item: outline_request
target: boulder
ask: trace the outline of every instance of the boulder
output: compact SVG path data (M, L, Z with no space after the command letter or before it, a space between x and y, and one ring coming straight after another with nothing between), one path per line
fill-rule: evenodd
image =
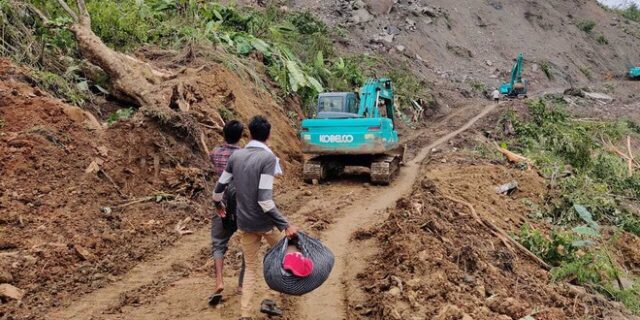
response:
M613 102L614 98L608 95L602 93L592 92L584 92L584 97L590 99L595 100L604 103L608 103Z
M66 116L75 122L84 125L87 129L94 130L98 130L102 129L102 126L92 114L78 107L65 105L62 109Z
M0 268L0 283L9 283L13 282L14 279L12 274L8 270Z
M351 22L356 24L365 23L370 21L374 18L369 12L366 8L361 8L352 12L352 16L350 20Z
M6 284L0 284L0 297L4 300L18 300L18 301L22 299L24 295L24 290L18 288L9 284L4 283Z
M392 9L394 4L394 0L365 0L371 12L372 13L377 16L389 14Z

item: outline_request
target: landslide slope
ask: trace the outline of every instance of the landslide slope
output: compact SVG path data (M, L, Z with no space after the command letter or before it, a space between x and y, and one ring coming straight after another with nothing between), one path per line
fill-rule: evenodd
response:
M508 1L494 0L470 1L460 0L376 1L351 1L337 0L327 1L300 0L291 2L294 9L307 9L323 17L328 24L343 28L341 44L351 53L381 53L407 62L427 79L439 82L467 83L467 87L477 81L491 88L508 77L513 60L519 52L524 53L526 61L526 76L532 84L531 90L538 91L559 85L584 84L625 74L628 66L637 63L637 53L640 48L640 28L638 24L602 7L594 0L527 1L523 0Z
M83 294L105 286L154 253L165 248L181 237L175 229L177 222L190 219L185 228L194 230L207 224L212 210L209 194L215 180L208 157L172 131L138 113L128 120L121 120L111 124L101 123L89 112L61 102L35 86L29 72L4 60L0 60L0 270L3 280L25 291L22 303L4 299L0 307L0 318L36 318L52 307L64 305ZM224 68L214 64L199 71L197 80L199 100L191 109L202 122L218 108L224 107L243 121L256 114L267 114L274 125L273 149L281 158L287 175L283 183L295 178L299 148L294 129L282 108L274 102L269 94L249 85ZM206 144L212 147L222 142L221 133L204 125Z

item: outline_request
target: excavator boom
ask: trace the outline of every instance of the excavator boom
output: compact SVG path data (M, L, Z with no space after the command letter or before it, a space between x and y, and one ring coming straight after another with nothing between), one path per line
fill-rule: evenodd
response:
M512 68L510 82L501 84L500 89L499 88L501 94L511 97L516 97L521 95L525 95L527 91L527 87L526 82L522 77L524 66L524 58L522 53L520 53L517 58Z

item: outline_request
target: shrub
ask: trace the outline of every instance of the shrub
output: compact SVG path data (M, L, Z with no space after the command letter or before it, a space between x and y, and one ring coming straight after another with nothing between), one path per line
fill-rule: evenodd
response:
M626 18L633 21L640 22L640 9L637 4L633 3L626 9L621 11L622 15Z
M110 125L118 121L128 119L132 116L134 112L133 108L123 108L117 110L111 114L109 116L107 119L107 123Z
M607 45L609 42L607 38L603 35L601 33L596 39L597 43L601 45Z
M592 75L591 71L588 67L584 66L580 67L580 69L581 73L590 80L592 79Z
M475 80L471 82L471 87L474 92L482 93L483 92L486 90L486 85L483 83L479 81L475 81Z
M540 66L542 71L546 76L549 80L553 80L553 76L550 63L548 63L550 62L545 60L545 61L540 62Z
M587 33L591 33L595 27L597 23L591 20L580 20L576 25L579 29Z

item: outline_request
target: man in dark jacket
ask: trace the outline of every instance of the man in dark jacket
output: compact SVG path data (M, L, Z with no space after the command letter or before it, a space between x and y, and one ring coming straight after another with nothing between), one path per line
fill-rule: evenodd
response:
M237 211L237 221L242 249L246 263L246 270L241 301L241 319L250 319L251 313L250 305L254 292L259 263L258 254L263 237L271 247L282 238L282 230L289 237L293 237L297 232L297 228L288 222L286 218L280 213L273 200L273 191L274 175L282 173L278 159L266 144L270 134L271 126L267 119L261 116L256 116L250 121L249 128L252 140L244 149L234 152L229 161L214 190L214 201L220 213L225 210L222 200L223 193L232 180L236 187ZM261 305L261 311L270 315L282 315L281 311L271 299L264 299Z

